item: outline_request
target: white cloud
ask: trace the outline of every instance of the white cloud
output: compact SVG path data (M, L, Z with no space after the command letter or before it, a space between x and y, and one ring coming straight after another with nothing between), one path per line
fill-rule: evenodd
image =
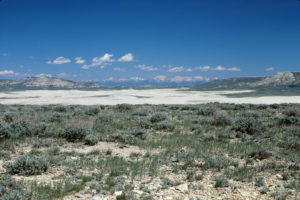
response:
M227 71L241 71L239 68L235 67L230 67L232 68L227 68Z
M120 78L118 81L124 82L129 80L126 78Z
M60 73L56 75L59 77L65 77L70 76L68 74L64 73Z
M43 73L35 75L35 77L39 77L42 78L46 77L51 78L52 76L52 74L48 74Z
M225 71L227 69L222 66L219 66L215 68L212 70L219 71Z
M274 67L268 67L270 68L266 68L265 71L273 71L274 69Z
M109 77L109 78L102 81L107 82L109 82L114 80L114 78L113 77Z
M123 72L127 71L123 68L116 67L112 69L115 71L122 72Z
M204 71L214 70L212 71L241 71L239 68L235 67L227 68L220 65L221 66L216 66L218 67L214 68L210 66L202 66L194 68L197 70Z
M9 56L7 55L9 54L5 53L0 54L5 57L5 56Z
M200 80L204 80L204 77L202 76L195 76L194 79L195 80L199 81Z
M80 68L85 69L89 69L91 67L88 65L84 65Z
M67 58L60 56L61 57L57 57L55 60L51 61L48 61L45 63L50 64L64 64L69 63L72 61L68 58Z
M138 65L137 68L138 68L145 71L154 71L158 70L158 68L151 66L142 65Z
M119 62L130 62L134 60L134 57L132 53L128 53L118 59Z
M84 58L83 60L82 57L76 57L75 59L75 63L78 64L84 64L85 62Z
M196 70L205 71L207 71L211 69L211 67L209 66L199 66L201 67L196 67Z
M184 67L180 66L181 67L174 67L169 69L168 72L180 72L184 71Z
M185 82L183 81L188 82L193 81L193 78L188 76L176 76L172 78L171 81L174 82Z
M190 68L189 68L185 70L187 71L185 72L192 72L194 70Z
M154 80L158 82L163 81L164 81L168 78L164 75L157 75L159 76L156 76L155 75Z
M114 54L110 54L106 53L101 57L95 57L92 59L92 63L89 65L84 65L80 68L84 69L88 69L92 67L99 66L103 69L105 65L109 65L111 63L109 62L114 62L114 59L112 59L113 55Z
M16 73L12 70L2 70L4 71L0 71L0 76L13 75L17 75L17 73Z
M131 77L130 80L137 81L143 81L144 79L140 77Z

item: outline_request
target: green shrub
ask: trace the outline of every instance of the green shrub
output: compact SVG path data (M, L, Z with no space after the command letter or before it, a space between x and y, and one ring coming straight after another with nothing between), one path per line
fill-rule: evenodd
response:
M101 131L103 131L104 128L108 126L113 122L114 116L112 114L104 113L100 113L97 117L95 121L94 122L93 128L96 130Z
M293 117L297 116L297 111L295 110L289 109L285 109L287 110L283 110L282 113L287 116L292 117L290 116L295 116Z
M40 123L39 123L33 126L31 132L32 135L34 136L45 137L46 135L47 124L42 122Z
M129 104L119 104L115 106L117 107L116 108L117 110L122 112L123 111L131 110L133 106Z
M225 177L221 176L217 176L215 179L215 183L214 186L215 188L222 187L228 187L229 185L228 181Z
M100 111L101 110L97 107L89 107L86 111L85 109L85 114L88 115L93 116L97 115Z
M199 108L197 112L198 115L209 116L209 115L213 115L216 111L216 109L214 107L206 105L203 105L205 106Z
M259 187L264 186L265 186L265 182L263 177L257 177L255 180L255 186Z
M27 121L22 120L18 120L20 121L15 121L10 124L9 129L10 137L15 138L21 137L24 136L31 136L31 131L30 126Z
M16 114L14 113L8 112L10 113L5 113L2 119L3 121L7 123L10 123L15 120L14 119L16 116Z
M60 105L53 107L53 111L60 112L66 112L67 110L68 109L64 106Z
M160 122L156 124L155 123L155 127L154 125L155 130L159 130L172 131L175 129L175 125L171 122L167 121L163 121L161 122Z
M50 122L55 123L53 122L59 123L63 121L64 119L64 115L60 113L53 113L51 114L45 115L43 121Z
M140 128L146 129L150 129L152 125L151 124L149 121L140 119L136 122L136 126Z
M73 126L75 125L71 126L70 126L65 129L64 135L63 135L65 139L69 142L75 142L82 141L85 137L87 135L91 132L90 131L88 128L81 126L77 125Z
M17 157L14 162L8 162L4 163L4 167L8 173L13 175L14 174L24 175L28 176L33 175L39 175L47 171L48 167L48 162L43 158L38 156L28 155L30 154L26 154Z
M129 133L130 134L134 136L134 137L139 139L144 140L147 138L147 132L144 130L134 130Z
M18 183L8 175L1 175L0 178L0 199L3 200L28 200L32 199L32 196L30 191L21 187L19 183Z
M92 145L90 146L95 145L98 143L99 139L96 135L92 134L87 134L89 135L86 135L84 139L84 143L87 145Z
M215 115L214 113L212 124L218 126L227 126L232 124L230 123L232 123L230 118L229 117L229 116L224 113L216 113Z
M233 127L233 131L234 130L238 132L250 134L250 135L258 133L262 133L266 129L264 125L256 118L252 117L239 117L238 119L234 121Z
M293 116L282 116L277 118L279 126L280 125L291 125L296 124L294 125L298 124L299 121L297 117Z
M163 112L161 112L153 114L150 118L150 122L154 123L163 121L167 119L168 119L168 114Z
M8 138L10 136L9 131L7 128L8 127L3 126L0 121L0 140L3 138Z

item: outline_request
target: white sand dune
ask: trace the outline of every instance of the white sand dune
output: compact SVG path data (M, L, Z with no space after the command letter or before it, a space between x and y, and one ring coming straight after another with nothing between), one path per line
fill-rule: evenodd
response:
M124 90L106 90L92 91L70 90L30 90L24 91L0 92L0 104L35 104L39 105L50 104L81 105L94 105L98 104L107 105L113 105L125 103L130 104L199 104L213 102L242 104L243 103L259 104L300 103L300 96L270 96L258 97L236 98L226 97L221 94L228 94L246 92L251 92L249 91L190 91L182 89L161 89L141 90L128 89Z

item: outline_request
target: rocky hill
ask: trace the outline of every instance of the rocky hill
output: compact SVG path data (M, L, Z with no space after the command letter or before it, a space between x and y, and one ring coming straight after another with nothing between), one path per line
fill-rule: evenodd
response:
M272 76L262 77L248 77L232 78L216 80L200 85L192 87L193 89L202 90L235 90L248 89L261 90L272 89L295 88L300 89L300 72L278 72L278 73Z
M76 82L68 80L60 79L61 78L43 77L30 77L18 81L6 80L0 80L0 90L12 90L33 89L95 89L100 88L100 85L95 84L81 83Z

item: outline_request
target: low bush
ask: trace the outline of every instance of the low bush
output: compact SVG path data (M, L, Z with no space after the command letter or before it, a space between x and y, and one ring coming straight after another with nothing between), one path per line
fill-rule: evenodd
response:
M147 138L147 132L143 130L134 130L129 133L130 134L139 139L144 140Z
M69 142L75 142L82 141L91 131L87 128L82 126L76 125L74 127L74 125L66 128L64 133L63 135L65 139Z
M8 175L1 175L0 178L0 199L3 200L28 200L32 199L32 196L30 191L21 187L19 183L18 183L12 178Z
M84 139L84 143L87 145L92 145L90 146L95 145L98 143L99 139L96 135L92 134L87 134L89 135L86 135Z
M131 110L133 107L132 105L128 104L120 104L116 105L116 108L117 110L122 112L123 111Z
M172 131L175 129L175 125L171 122L167 121L163 121L161 122L160 122L156 124L155 123L154 129L157 130Z
M214 114L213 118L212 125L221 126L226 126L231 125L232 122L228 115L227 115L224 113L217 113L215 114Z
M0 121L0 140L4 138L8 138L10 136L9 133L9 129L8 131L7 127L3 126Z
M104 128L108 126L112 123L114 118L113 114L105 113L100 113L97 117L95 121L94 122L93 129L94 129L98 131L103 131Z
M45 137L46 135L47 124L42 122L40 123L39 123L33 126L31 132L32 135L35 136L41 137Z
M197 112L198 115L202 115L207 116L212 115L216 112L216 108L213 108L215 107L205 105L205 106L199 108Z
M39 175L47 171L48 167L48 163L46 159L42 157L26 154L24 155L19 156L14 160L16 161L4 163L4 167L8 173L13 175L16 174L28 176L33 175Z
M299 121L297 117L293 116L280 116L282 117L278 117L277 120L279 125L294 125L298 124Z
M161 112L153 114L150 118L150 122L155 123L163 121L167 119L168 119L168 114L163 112Z
M240 117L234 121L233 126L233 130L238 131L236 132L246 133L250 135L258 133L262 133L266 129L262 122L260 122L257 118L251 117Z
M224 187L228 187L229 185L228 181L225 177L221 176L217 176L215 179L215 183L214 186L215 188Z
M29 123L23 120L18 120L20 121L15 121L11 123L9 127L9 131L10 137L15 138L21 137L24 136L31 136L31 132L30 125Z
M60 112L66 112L67 110L66 106L60 105L53 107L53 111Z
M98 114L100 111L101 110L97 107L89 107L86 111L85 109L85 114L90 116L94 116Z
M3 121L7 123L10 123L15 120L13 119L17 116L16 115L15 113L7 112L9 113L5 113L2 118Z

